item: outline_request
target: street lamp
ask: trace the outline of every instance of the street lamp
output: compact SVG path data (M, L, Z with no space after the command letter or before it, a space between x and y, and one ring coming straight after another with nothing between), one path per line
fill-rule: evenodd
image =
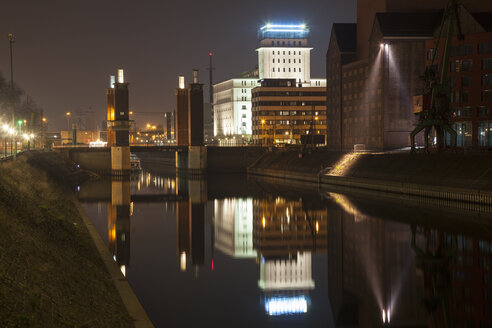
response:
M67 129L69 132L70 128L70 118L71 114L70 112L66 112L67 124Z

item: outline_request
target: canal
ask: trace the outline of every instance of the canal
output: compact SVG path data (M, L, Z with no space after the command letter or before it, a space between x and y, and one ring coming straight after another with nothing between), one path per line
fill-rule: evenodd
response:
M206 180L189 180L178 178L173 174L150 167L128 180L104 180L90 181L78 187L78 198L156 327L379 327L384 325L422 327L490 327L492 323L492 273L489 268L492 255L492 215L489 208L463 208L458 204L440 205L431 201L403 198L392 198L372 193L354 193L284 185L264 179L242 176L211 176Z

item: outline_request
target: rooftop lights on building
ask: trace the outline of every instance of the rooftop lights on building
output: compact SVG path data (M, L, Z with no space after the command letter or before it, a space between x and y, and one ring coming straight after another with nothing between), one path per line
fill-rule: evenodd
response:
M305 313L307 312L307 300L305 296L297 296L295 297L273 297L266 300L265 305L265 309L267 313L271 316Z
M184 76L178 76L178 88L180 89L184 89L185 87L185 81Z
M110 78L110 88L114 88L114 84L116 81L116 79L114 75L111 75Z
M291 31L289 30L298 31L303 31L307 30L307 28L306 24L293 24L289 25L277 24L266 24L266 25L260 28L260 30L264 30L267 29L271 31L278 31L276 30L283 31Z
M118 83L124 83L124 70L122 69L118 69Z

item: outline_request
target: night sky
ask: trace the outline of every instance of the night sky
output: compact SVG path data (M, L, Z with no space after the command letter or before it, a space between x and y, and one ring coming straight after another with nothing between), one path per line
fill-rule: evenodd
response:
M186 75L186 83L190 82L192 68L200 69L200 82L208 84L208 51L214 52L214 83L228 79L257 65L257 29L267 22L288 23L306 23L310 29L310 44L313 48L311 60L311 77L325 77L325 55L328 45L332 22L356 22L356 0L287 0L279 1L257 0L244 1L232 0L185 1L71 0L18 0L3 2L0 9L0 70L6 79L10 78L8 33L13 33L16 41L14 45L14 81L43 108L49 123L49 131L66 127L65 112L83 111L90 108L98 114L97 123L105 118L105 88L109 86L109 75L114 74L118 68L124 68L126 81L130 83L130 108L137 113L135 119L140 127L148 121L158 122L163 119L157 115L142 114L138 112L162 112L174 110L174 89L177 85L177 75ZM208 102L208 85L203 92Z

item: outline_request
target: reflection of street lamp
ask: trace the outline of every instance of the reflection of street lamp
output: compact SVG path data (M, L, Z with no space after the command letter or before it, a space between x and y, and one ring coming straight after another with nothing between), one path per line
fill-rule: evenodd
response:
M13 152L13 148L12 150L13 144L13 137L15 134L15 129L13 128L9 128L8 131L9 135L10 133L11 139L11 146L10 149L11 147L10 151L11 149L10 153L12 157Z
M70 130L70 117L71 113L70 112L66 112L67 124L67 130Z
M5 123L2 127L4 132L4 157L8 156L7 155L7 145L6 147L7 139L7 135L9 130L9 126L6 124Z
M263 139L267 138L266 137L264 127L265 121L263 118L261 121L262 126L261 127L261 134L265 135L264 136L261 140L260 138L261 144L262 146L263 144Z

